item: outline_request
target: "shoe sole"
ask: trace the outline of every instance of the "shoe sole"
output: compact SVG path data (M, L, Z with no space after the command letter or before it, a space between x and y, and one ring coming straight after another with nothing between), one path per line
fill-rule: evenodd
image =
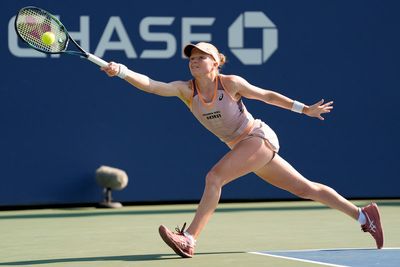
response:
M377 244L377 248L380 249L383 247L384 241L384 233L383 228L381 222L379 209L376 203L372 203L373 208L374 207L377 214L378 222L380 227L379 227L381 231L380 230L381 234L382 244Z
M184 252L178 247L175 244L172 240L168 238L168 234L167 233L168 229L164 226L162 224L159 228L159 233L164 242L171 248L172 248L175 253L184 258L192 258L192 255L188 254Z

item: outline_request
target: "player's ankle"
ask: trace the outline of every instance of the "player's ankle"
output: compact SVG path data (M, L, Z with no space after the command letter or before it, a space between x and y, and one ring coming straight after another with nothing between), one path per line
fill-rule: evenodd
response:
M359 215L358 219L357 219L360 224L363 225L366 223L366 217L364 213L362 211L360 207L358 210L359 211Z
M191 234L186 231L183 233L185 237L187 237L190 243L193 247L196 245L196 239Z

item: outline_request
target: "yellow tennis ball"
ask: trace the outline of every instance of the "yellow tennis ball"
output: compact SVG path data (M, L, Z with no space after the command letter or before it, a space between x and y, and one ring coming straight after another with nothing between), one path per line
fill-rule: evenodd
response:
M46 45L51 45L53 44L55 40L55 36L54 33L48 31L48 32L43 33L41 37L42 42Z

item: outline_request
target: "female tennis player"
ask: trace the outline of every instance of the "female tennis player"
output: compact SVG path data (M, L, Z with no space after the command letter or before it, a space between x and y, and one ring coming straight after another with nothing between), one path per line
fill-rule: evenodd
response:
M206 182L204 192L192 222L185 231L186 224L176 232L172 232L163 225L159 226L159 232L163 240L181 257L193 257L197 239L218 205L222 187L233 180L252 172L267 182L302 198L317 201L338 210L359 221L364 232L369 232L376 241L377 248L382 248L384 240L383 232L377 205L373 203L365 207L359 208L347 200L330 187L306 179L278 154L279 144L277 136L269 126L260 120L253 118L244 105L242 99L246 98L258 100L285 109L323 120L323 115L331 111L333 102L326 103L322 100L309 106L273 91L260 88L251 84L241 77L234 75L223 75L219 73L219 69L225 62L225 56L219 52L215 46L209 43L202 42L195 44L189 44L184 49L184 53L189 59L189 69L193 77L191 81L177 81L166 83L154 80L145 75L132 71L123 65L112 62L106 67L102 68L109 76L119 76L140 90L162 96L177 96L185 103L196 118L209 130L229 146L231 150L214 165L205 177Z

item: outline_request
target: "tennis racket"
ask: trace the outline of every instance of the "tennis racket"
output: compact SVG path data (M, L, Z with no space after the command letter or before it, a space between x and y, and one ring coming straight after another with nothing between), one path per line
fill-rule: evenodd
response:
M63 53L80 56L85 58L101 67L107 66L109 63L96 56L87 52L81 47L77 43L74 39L72 39L64 25L53 15L46 11L40 8L31 6L20 9L15 19L15 28L18 36L32 48L47 54L59 54ZM70 41L76 46L76 50L67 50Z

